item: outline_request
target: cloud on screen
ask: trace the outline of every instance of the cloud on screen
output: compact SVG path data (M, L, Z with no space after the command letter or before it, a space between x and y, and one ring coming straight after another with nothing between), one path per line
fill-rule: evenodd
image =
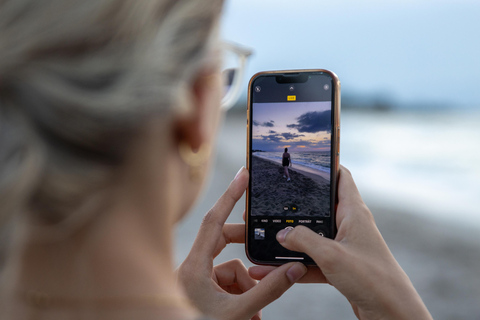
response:
M313 133L325 131L326 132L331 132L331 111L329 110L320 112L314 111L303 114L296 119L297 123L287 125L288 128L296 129L300 132L309 133Z
M275 126L275 122L272 120L261 123L257 121L254 120L253 123L254 126L270 127L274 127Z

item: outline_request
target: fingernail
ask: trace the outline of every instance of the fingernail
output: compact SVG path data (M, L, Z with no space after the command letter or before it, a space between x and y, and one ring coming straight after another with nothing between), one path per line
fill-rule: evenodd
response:
M288 227L286 228L281 230L277 233L276 238L279 243L283 243L285 240L286 235L291 231L294 229L290 227Z
M304 276L307 271L307 269L303 264L299 263L295 263L294 265L287 270L286 275L291 282L292 283L293 283L297 282L300 278Z
M245 168L242 166L239 170L235 176L234 180L238 179L237 178L240 174Z

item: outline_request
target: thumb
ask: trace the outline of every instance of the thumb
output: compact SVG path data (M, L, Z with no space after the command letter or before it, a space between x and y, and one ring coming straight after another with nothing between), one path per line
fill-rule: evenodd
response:
M271 272L266 276L255 286L241 295L241 299L240 304L243 308L246 317L251 317L261 309L277 299L297 281L305 275L307 271L307 267L298 262L293 262L281 266Z
M319 267L322 267L324 261L332 257L335 253L335 245L338 243L328 238L323 237L316 233L312 230L304 226L297 226L293 229L284 229L278 232L276 237L278 242L287 249L294 251L305 253L311 257L316 262Z

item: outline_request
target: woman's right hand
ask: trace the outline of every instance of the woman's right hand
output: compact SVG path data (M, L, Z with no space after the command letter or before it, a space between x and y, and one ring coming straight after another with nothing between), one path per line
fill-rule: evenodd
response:
M178 279L183 286L192 303L203 313L216 319L236 320L241 319L261 319L261 309L277 299L307 272L307 268L299 262L289 263L277 268L259 282L250 277L246 268L240 260L232 260L214 267L214 258L230 243L245 243L245 224L224 224L236 203L245 191L248 185L249 175L246 169L242 168L225 192L205 217L189 255L177 270Z
M277 235L277 240L285 247L291 250L305 253L314 259L319 268L309 268L308 273L298 282L327 282L335 287L349 300L356 315L360 319L433 319L407 276L393 256L376 226L373 216L362 200L350 173L346 168L341 167L339 174L338 197L339 201L336 216L338 232L334 240L322 237L308 228L302 226L298 226L292 230L282 230ZM250 268L249 273L254 279L261 279L275 268L256 266Z

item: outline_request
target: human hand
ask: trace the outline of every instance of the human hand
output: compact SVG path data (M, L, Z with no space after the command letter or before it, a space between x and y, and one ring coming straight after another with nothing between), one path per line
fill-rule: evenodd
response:
M220 320L261 319L261 309L278 298L299 279L306 273L306 267L300 263L289 263L273 270L259 282L250 277L246 268L240 260L232 260L214 267L213 260L229 243L244 243L245 237L245 224L224 224L234 206L244 192L248 184L248 171L242 167L226 191L209 212L205 216L191 251L178 270L178 278L192 302L202 313Z
M356 315L360 319L432 319L429 313L408 277L394 258L383 238L376 226L373 216L364 203L348 170L342 166L339 173L338 196L338 203L336 219L338 232L334 240L322 237L304 226L298 226L291 230L282 230L277 235L277 240L288 249L305 253L314 259L319 268L309 268L308 273L298 282L327 282L335 287L349 300ZM256 279L261 279L275 268L255 266L249 269L249 274Z

